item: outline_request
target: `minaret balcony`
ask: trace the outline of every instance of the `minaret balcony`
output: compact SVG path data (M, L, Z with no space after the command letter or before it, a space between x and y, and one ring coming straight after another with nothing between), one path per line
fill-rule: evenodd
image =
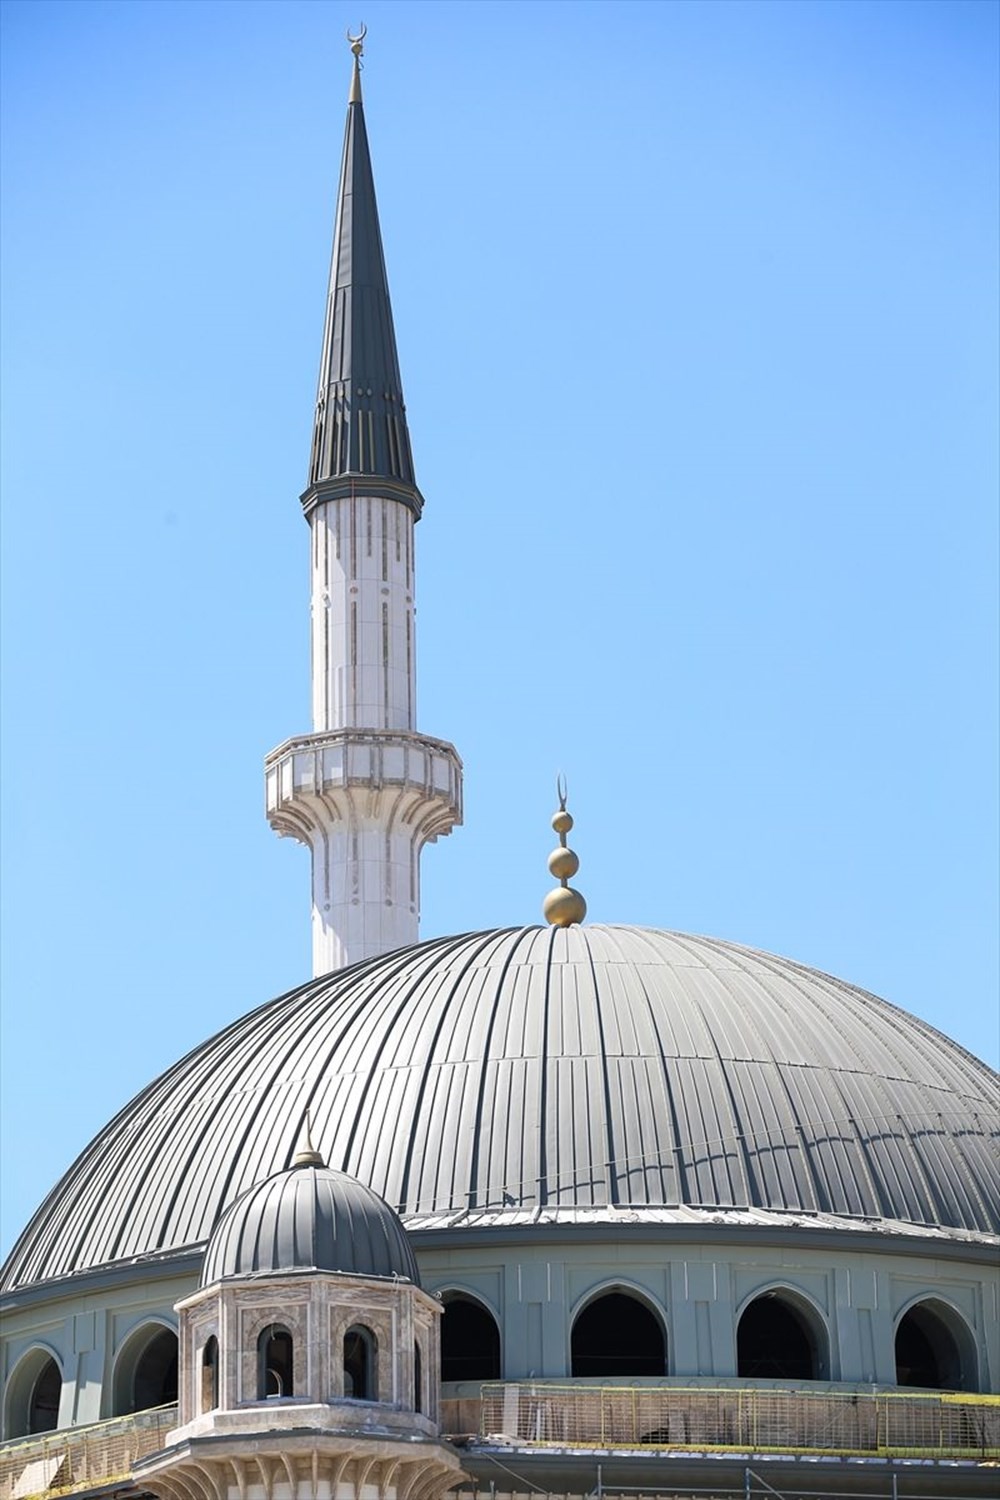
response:
M387 826L392 823L409 828L419 845L434 840L462 822L462 763L454 747L447 742L412 732L355 728L308 735L286 741L269 754L265 762L267 818L275 831L309 845L316 829L344 820L371 821Z

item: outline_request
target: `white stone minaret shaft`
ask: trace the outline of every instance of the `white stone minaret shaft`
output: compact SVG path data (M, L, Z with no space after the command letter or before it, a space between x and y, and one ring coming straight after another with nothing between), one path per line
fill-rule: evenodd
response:
M267 814L273 828L308 845L312 852L313 963L316 975L418 940L420 850L461 821L462 767L453 746L415 732L414 526L424 503L415 485L356 64L348 112L308 490L302 498L310 528L313 733L279 746L266 761Z
M368 727L412 731L415 726L415 637L413 595L414 519L410 506L381 497L362 494L317 505L310 514L312 561L311 565L313 729L318 733L349 727Z

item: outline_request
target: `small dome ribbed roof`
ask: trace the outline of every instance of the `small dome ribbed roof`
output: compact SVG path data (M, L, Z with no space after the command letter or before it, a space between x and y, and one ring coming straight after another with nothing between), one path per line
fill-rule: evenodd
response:
M209 1238L201 1278L202 1287L227 1278L310 1269L363 1276L404 1277L419 1285L419 1272L406 1232L396 1213L375 1192L348 1175L321 1165L295 1165L251 1187L226 1209Z
M933 1028L859 988L794 962L723 941L649 929L591 925L497 930L432 940L323 976L249 1013L201 1045L138 1094L88 1146L36 1213L7 1260L0 1289L9 1290L92 1267L203 1246L227 1204L289 1161L308 1115L321 1156L384 1196L411 1229L614 1217L616 1222L788 1222L962 1237L1000 1234L997 1157L998 1081L993 1071Z

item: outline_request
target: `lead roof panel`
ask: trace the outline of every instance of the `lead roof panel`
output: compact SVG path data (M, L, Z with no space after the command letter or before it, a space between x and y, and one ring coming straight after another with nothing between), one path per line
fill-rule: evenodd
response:
M993 1072L923 1023L863 991L789 961L714 940L642 929L594 926L499 930L430 942L328 975L259 1008L211 1038L138 1094L79 1157L24 1231L4 1270L5 1290L91 1267L204 1243L223 1210L243 1191L289 1164L308 1111L314 1142L329 1163L361 1178L404 1214L428 1222L441 1215L602 1209L755 1211L909 1225L960 1234L1000 1233L995 1136L1000 1094Z

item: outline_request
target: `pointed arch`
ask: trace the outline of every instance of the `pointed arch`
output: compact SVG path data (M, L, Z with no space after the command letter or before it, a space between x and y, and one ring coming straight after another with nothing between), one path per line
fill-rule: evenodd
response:
M444 1311L441 1323L441 1381L471 1381L496 1380L501 1378L501 1339L499 1325L493 1313L483 1300L466 1290L454 1289L441 1292Z
M201 1348L200 1359L200 1411L204 1413L216 1409L219 1403L219 1349L218 1340L215 1334L210 1334Z
M896 1379L898 1385L927 1389L975 1392L979 1390L979 1365L974 1335L965 1318L948 1300L935 1295L925 1295L912 1300L897 1319L894 1340Z
M738 1376L742 1378L798 1380L822 1380L831 1378L829 1334L825 1317L815 1303L798 1289L778 1283L756 1291L744 1303L738 1314L736 1334Z
M116 1355L112 1380L112 1415L117 1416L176 1403L178 1395L178 1340L175 1328L163 1320L155 1319L143 1323L128 1335Z
M589 1291L573 1313L570 1334L570 1367L573 1378L665 1376L667 1372L667 1331L663 1312L646 1292L629 1284L617 1281Z
M346 1330L343 1342L343 1372L345 1397L356 1400L373 1401L378 1400L377 1375L377 1339L371 1329L361 1324L354 1324Z
M57 1429L63 1377L61 1364L54 1350L46 1345L38 1344L26 1351L15 1364L7 1384L4 1407L4 1438L9 1439L47 1432Z
M294 1395L294 1349L292 1333L284 1324L269 1323L261 1331L257 1340L257 1400L264 1400Z

